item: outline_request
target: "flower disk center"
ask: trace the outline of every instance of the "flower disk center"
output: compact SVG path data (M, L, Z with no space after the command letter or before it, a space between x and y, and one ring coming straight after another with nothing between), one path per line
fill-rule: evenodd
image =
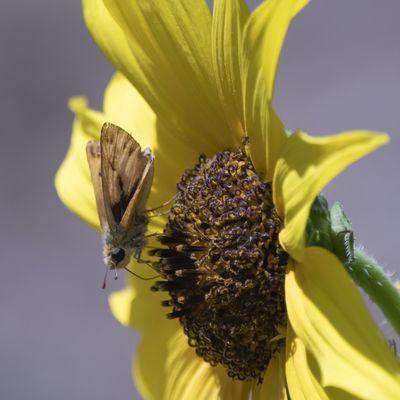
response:
M197 354L212 365L223 364L231 378L242 379L261 378L274 351L274 339L278 334L278 327L286 324L286 312L284 300L284 275L288 257L279 244L278 237L281 227L281 222L273 206L271 185L264 182L258 177L252 164L242 150L220 152L210 159L200 155L198 164L185 172L177 186L178 193L169 213L168 223L158 241L166 247L154 250L152 254L160 258L155 267L165 280L156 283L152 290L167 291L171 298L162 304L173 308L169 318L179 318L190 345L195 347Z

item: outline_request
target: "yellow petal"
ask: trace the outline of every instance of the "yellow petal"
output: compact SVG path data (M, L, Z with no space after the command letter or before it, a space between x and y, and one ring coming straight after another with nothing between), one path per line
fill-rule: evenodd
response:
M263 383L260 385L256 384L252 394L252 400L288 400L286 389L285 366L285 348L283 347L271 360L263 378Z
M149 147L153 149L156 145L157 139L157 119L156 115L140 94L121 73L116 73L110 81L105 91L103 105L104 112L112 123L116 124L132 134L142 147Z
M110 308L114 316L122 325L129 326L133 326L132 317L132 308L131 306L136 297L136 292L133 286L128 286L122 290L118 291L111 294L108 299Z
M252 71L258 74L264 85L268 99L271 100L273 95L276 73L283 45L288 29L293 18L308 4L310 0L270 0L262 3L252 14L246 27L245 46L250 46L246 49L253 57L249 59L249 63L255 64L250 66Z
M165 318L151 329L142 332L142 337L137 349L133 367L133 377L136 387L141 395L141 398L148 400L169 400L165 395L170 373L167 367L167 361L170 356L170 351L168 344L174 334L180 328L177 322L169 320Z
M319 370L314 375L324 390L328 398L347 399L353 396L358 399L375 400L389 400L400 398L400 365L375 324L357 289L344 268L336 257L324 249L316 247L306 248L304 260L300 263L294 263L290 266L285 283L286 302L289 319L295 333L313 358L307 361Z
M167 359L169 352L167 344L174 332L181 328L176 320L172 321L166 318L166 310L161 307L161 301L165 299L165 295L159 293L151 292L149 287L155 282L147 281L141 281L137 279L131 279L126 289L114 293L109 296L109 302L111 310L118 321L125 325L139 330L142 336L136 354L134 364L134 379L137 387L143 398L156 400L163 399L167 376L165 369ZM130 268L134 268L143 275L148 276L155 273L137 270L141 267L131 263Z
M86 145L89 140L98 140L100 130L102 125L106 120L105 115L91 110L87 106L87 101L83 98L73 98L70 102L70 108L77 114L73 125L71 143L68 152L55 177L55 187L60 198L67 207L87 222L94 228L99 229L99 222L92 184L86 156Z
M284 40L292 18L307 4L309 0L269 0L261 4L251 15L246 25L243 43L244 102L246 131L250 139L250 156L259 174L263 176L268 180L272 180L275 165L286 139L285 130L271 106L276 72Z
M318 381L318 368L310 353L308 353L301 340L297 337L295 335L289 323L288 325L286 344L287 353L286 360L286 372L287 386L292 399L301 400L307 400L311 399L316 400L328 400L327 394L325 392Z
M91 35L101 50L107 57L114 66L126 76L133 74L136 76L136 86L140 87L141 92L145 92L149 97L152 92L148 81L140 66L131 52L127 41L122 30L114 20L105 6L102 0L82 0L83 13L86 25Z
M143 96L154 111L167 124L166 129L190 145L194 144L199 150L210 154L223 148L230 147L233 143L233 138L230 134L216 90L211 58L211 15L205 2L193 0L166 1L168 0L129 1L125 0L111 1L84 0L84 12L86 23L94 38L114 66L124 74Z
M285 250L295 259L301 260L303 256L305 243L305 228L310 208L317 194L337 175L352 163L388 142L388 136L384 134L379 134L363 131L353 131L338 135L316 138L311 137L304 133L300 132L294 134L289 138L277 164L273 182L274 203L280 216L284 219L284 228L280 234L280 241Z
M207 363L197 356L193 348L189 347L187 343L187 338L180 328L170 340L168 344L168 356L165 368L166 374L166 389L163 397L159 397L168 400L189 400L193 399L200 400L218 399L225 400L243 400L248 398L249 390L249 382L235 381L228 377L224 368L220 366L214 367Z
M242 36L245 23L250 14L250 12L244 0L214 0L214 6L212 24L212 52L217 84L218 93L224 109L227 120L231 128L232 133L238 137L244 136L243 96L242 91Z

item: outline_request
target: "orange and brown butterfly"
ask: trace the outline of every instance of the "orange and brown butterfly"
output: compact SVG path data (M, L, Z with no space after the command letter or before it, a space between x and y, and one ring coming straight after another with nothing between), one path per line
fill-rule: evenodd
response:
M105 123L102 128L100 141L88 141L86 151L93 184L99 218L103 234L104 245L103 249L104 261L108 270L126 268L132 256L140 260L142 250L146 243L146 234L148 219L145 210L153 179L154 167L154 157L150 149L146 148L142 151L140 146L131 135L119 127L110 123Z

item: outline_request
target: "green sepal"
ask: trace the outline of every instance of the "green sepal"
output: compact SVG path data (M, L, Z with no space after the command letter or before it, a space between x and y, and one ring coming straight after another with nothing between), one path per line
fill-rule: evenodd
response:
M318 195L315 200L311 208L307 225L306 229L307 233L307 246L317 246L325 248L332 252L334 252L333 244L331 238L331 227L330 214L327 200L325 198L323 195Z
M331 223L331 232L334 252L341 261L348 267L353 263L354 259L354 234L349 220L344 212L342 205L338 202L335 202L332 207L330 211Z
M336 202L330 210L326 198L320 194L316 198L311 208L306 230L307 230L307 246L317 246L325 248L335 254L347 268L351 268L351 265L354 260L354 234L352 230L351 224L345 213L340 203Z

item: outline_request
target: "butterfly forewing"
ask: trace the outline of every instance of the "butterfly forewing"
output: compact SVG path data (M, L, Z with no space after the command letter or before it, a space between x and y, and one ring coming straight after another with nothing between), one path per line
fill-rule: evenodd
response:
M100 144L101 148L101 173L104 209L107 222L112 230L119 226L126 229L129 229L134 217L135 213L143 211L144 205L147 199L152 181L153 173L153 158L150 152L146 153L141 151L140 145L126 132L122 129L110 123L105 123L102 128Z
M87 143L86 150L89 167L93 184L96 202L100 223L103 230L104 230L106 219L105 207L102 188L101 169L100 143L96 141L91 141Z

